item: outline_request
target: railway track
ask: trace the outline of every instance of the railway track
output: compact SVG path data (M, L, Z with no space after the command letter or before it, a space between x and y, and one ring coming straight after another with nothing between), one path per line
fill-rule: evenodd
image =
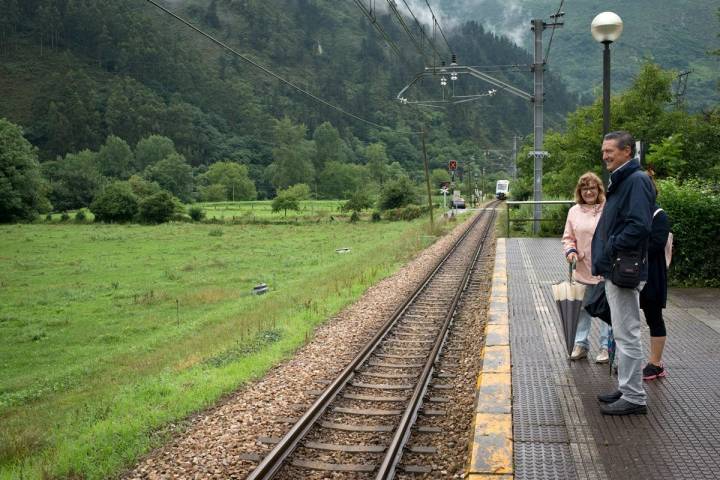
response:
M494 203L478 215L433 271L346 368L329 384L312 405L282 438L263 438L259 440L275 445L247 478L251 480L270 479L325 478L344 474L352 478L392 479L398 470L410 473L430 473L430 465L402 463L403 451L432 455L436 449L416 443L407 445L417 417L443 415L442 405L448 401L442 392L451 387L442 382L451 375L438 370L449 331L460 299L469 281L473 268L494 224ZM438 433L437 427L415 427L415 433Z

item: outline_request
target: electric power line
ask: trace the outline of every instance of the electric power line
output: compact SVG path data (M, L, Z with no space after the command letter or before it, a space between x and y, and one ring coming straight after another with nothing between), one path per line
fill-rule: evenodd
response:
M545 64L547 64L547 60L549 56L550 50L554 36L555 28L552 28L551 36L549 40L548 45L543 62ZM553 17L556 21L559 17L565 0L561 0L559 7L556 13Z
M255 62L246 56L238 52L229 46L210 35L156 2L155 0L145 0L172 17L203 36L222 48L230 52L244 61L249 64L278 80L282 83L324 105L356 120L381 129L393 130L392 128L378 124L360 117L339 107L334 105L323 99L303 89L263 66Z
M353 0L358 7L369 20L375 28L383 37L388 45L404 63L408 66L410 66L401 51L397 44L387 33L377 21L372 9L368 9L364 4L362 0Z
M453 54L454 52L449 43L442 28L439 23L431 6L428 0L424 0L429 9L434 23L440 32L450 53Z
M431 47L439 58L441 55L437 48L430 38L426 35L424 27L415 15L406 0L402 0L406 8L415 22L422 36L427 42Z
M388 5L395 16L398 20L403 29L411 41L422 57L426 56L425 55L425 51L421 44L415 37L406 23L402 15L398 10L396 2L393 0L387 0Z

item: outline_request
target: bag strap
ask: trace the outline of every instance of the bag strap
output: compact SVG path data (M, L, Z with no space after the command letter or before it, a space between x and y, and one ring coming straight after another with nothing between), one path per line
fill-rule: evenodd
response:
M660 212L664 210L662 208L658 208L653 214L653 218L655 218L655 216Z

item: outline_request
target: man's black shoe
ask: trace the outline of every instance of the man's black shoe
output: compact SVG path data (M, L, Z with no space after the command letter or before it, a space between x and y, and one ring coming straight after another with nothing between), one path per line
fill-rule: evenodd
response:
M599 406L603 415L622 415L643 414L647 414L647 409L646 405L635 404L619 398L616 402Z
M622 393L618 390L610 393L605 394L601 394L597 396L598 401L602 402L603 403L613 403L620 399L622 397Z

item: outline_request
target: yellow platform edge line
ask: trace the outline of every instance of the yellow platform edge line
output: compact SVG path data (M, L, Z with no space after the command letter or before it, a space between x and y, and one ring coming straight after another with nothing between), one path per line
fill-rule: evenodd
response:
M496 240L496 251L495 262L485 335L485 342L481 352L483 366L477 378L473 430L469 451L467 480L488 480L493 479L514 480L512 425L512 391L510 337L507 279L506 241L503 237Z

